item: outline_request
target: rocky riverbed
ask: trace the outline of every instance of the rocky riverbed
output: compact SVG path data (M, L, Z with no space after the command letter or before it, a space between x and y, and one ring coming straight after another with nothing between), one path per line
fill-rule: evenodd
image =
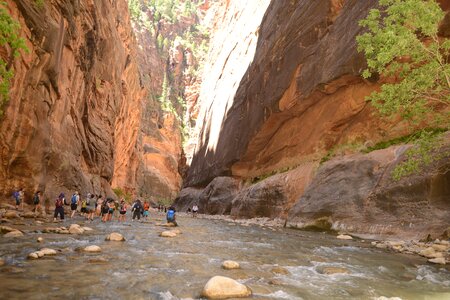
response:
M233 220L226 217L201 215L196 218L180 213L178 219L180 226L176 228L166 227L163 214L152 212L149 221L117 223L86 222L79 216L72 220L54 223L50 217L39 215L35 218L25 218L29 213L19 212L17 217L4 208L1 228L0 245L0 299L92 298L111 299L192 299L222 297L252 297L258 299L380 299L396 297L403 299L443 299L450 296L450 269L448 265L432 263L428 259L443 259L448 263L448 241L418 242L389 241L383 242L365 240L343 234L308 232L284 228L282 220L255 219L251 220ZM224 291L232 291L237 294L222 295ZM13 236L8 234L15 232L21 233Z

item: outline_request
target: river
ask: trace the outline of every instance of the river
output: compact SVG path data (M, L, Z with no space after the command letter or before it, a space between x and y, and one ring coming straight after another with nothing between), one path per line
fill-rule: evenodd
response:
M198 299L204 285L212 276L221 275L233 278L250 287L254 293L252 299L375 299L379 297L398 297L402 299L450 299L450 267L427 264L425 259L415 256L390 253L370 246L370 241L342 241L329 234L307 232L289 229L261 227L256 225L242 226L227 221L185 217L179 217L181 234L174 238L164 238L157 236L165 229L155 223L162 220L163 216L153 214L150 223L131 222L102 224L97 221L85 225L94 228L92 232L79 235L45 234L38 231L54 224L14 226L26 233L24 237L14 238L0 238L0 253L7 265L0 268L0 299ZM36 260L26 260L27 254L44 247L60 251L57 255ZM111 232L119 232L125 236L127 242L107 242L104 237ZM224 270L220 266L225 259L239 262L241 270ZM96 254L85 253L76 250L87 245L99 245L103 252ZM350 273L326 275L322 273L325 267L343 267ZM285 274L273 272L275 267L281 267ZM44 238L43 244L35 241L40 235ZM84 224L79 218L77 224Z

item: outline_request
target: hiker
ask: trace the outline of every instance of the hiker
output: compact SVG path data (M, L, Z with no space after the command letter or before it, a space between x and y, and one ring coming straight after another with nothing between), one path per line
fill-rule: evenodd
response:
M144 202L143 211L143 218L146 219L148 218L149 214L150 204L146 201Z
M101 214L102 218L101 220L102 222L106 222L108 219L109 208L108 201L109 200L108 198L104 201L103 201L100 207L101 207Z
M61 220L64 220L64 206L63 208L64 202L64 193L61 193L58 197L55 202L54 220L56 222L58 214L60 216Z
M101 195L99 195L96 202L96 212L97 216L102 216L102 206L104 201L103 200Z
M108 202L108 210L107 221L111 221L115 210L116 209L115 206L115 201L112 199L111 198Z
M79 195L77 190L72 196L71 199L71 212L72 210L71 217L69 218L73 218L77 209L79 202Z
M195 203L192 209L192 214L194 218L197 217L198 209L197 203L196 205Z
M175 213L177 212L173 206L170 206L167 212L166 217L167 222L170 223L175 224L173 225L177 226Z
M124 199L122 198L120 202L119 209L119 223L120 221L124 222L125 220L127 210L128 206Z
M86 198L82 200L81 201L81 209L80 211L82 216L85 216L87 212L87 198ZM88 198L90 196L89 194Z
M86 212L87 220L93 221L94 220L95 208L94 209L95 201L94 202L95 197L94 194L88 194L88 198L86 200Z
M20 196L21 191L23 191L22 187L21 189L18 190L13 192L13 197L15 201L16 210L20 209L19 208L19 205L22 203L22 209L23 211L23 205L22 201L20 200L24 198L23 197L21 198L21 194Z
M33 203L35 207L34 208L35 215L37 215L38 209L41 209L40 200L40 193L42 192L38 191L34 194L33 201Z
M132 208L133 215L132 218L133 222L136 217L137 217L138 220L140 220L141 214L141 212L143 208L140 200L138 200L140 199L136 200Z

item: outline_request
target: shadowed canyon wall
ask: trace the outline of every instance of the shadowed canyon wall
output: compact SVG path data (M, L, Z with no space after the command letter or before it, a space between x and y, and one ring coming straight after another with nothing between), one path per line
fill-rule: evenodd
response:
M169 197L178 191L180 179L176 177L178 157L173 158L175 166L173 172L169 174L160 166L152 163L148 165L143 157L146 149L142 132L143 122L144 99L147 93L138 69L136 43L130 23L127 1L92 0L70 1L66 0L45 1L43 6L36 5L33 0L8 0L7 5L11 15L20 22L22 34L30 51L14 61L15 76L12 83L9 102L6 106L5 114L1 121L0 136L1 157L0 176L0 189L8 197L14 188L25 187L28 197L36 189L45 190L45 196L52 199L61 191L79 190L84 193L91 192L113 195L110 186L119 187L137 195L152 195ZM145 124L147 132L152 130L156 136L160 133L157 125ZM2 57L8 57L7 49L2 49ZM144 187L153 184L155 188Z
M367 147L381 141L408 134L417 129L399 120L383 121L376 116L364 97L381 86L377 81L364 81L360 75L365 66L364 56L357 52L355 37L363 31L358 23L379 1L336 0L322 1L297 0L293 1L253 1L241 12L239 1L227 1L228 8L219 19L220 29L213 34L211 48L200 95L200 115L197 121L198 141L184 184L186 188L175 202L182 209L193 203L200 204L201 213L229 213L233 216L245 218L257 217L284 218L289 226L300 227L323 222L334 228L365 233L394 233L410 231L410 235L423 234L428 230L437 234L449 227L450 193L446 185L449 179L448 155L417 177L411 176L398 182L392 182L391 171L404 157L403 151L391 147L376 154L344 156L320 165L320 160L328 152L341 146L357 144ZM239 184L230 184L223 176L233 177ZM420 195L407 200L416 190L421 190ZM247 12L253 15L252 21L247 21ZM221 207L217 206L217 199L223 199ZM433 224L426 225L428 219L434 219ZM223 183L219 189L217 178Z

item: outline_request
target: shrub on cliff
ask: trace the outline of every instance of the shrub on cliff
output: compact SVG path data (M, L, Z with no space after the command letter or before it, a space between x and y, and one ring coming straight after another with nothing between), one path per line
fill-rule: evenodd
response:
M371 10L366 19L360 21L360 25L367 28L367 32L357 37L358 51L363 52L367 60L368 67L362 74L365 79L377 74L381 76L383 84L380 90L371 94L367 99L378 109L382 116L394 116L400 114L403 118L416 124L424 122L430 126L435 126L448 129L450 124L449 106L450 102L450 40L438 36L439 26L445 15L437 2L433 0L379 0L379 8ZM408 155L409 159L394 172L394 177L398 178L419 170L422 163L430 163L429 151L437 140L424 131L417 147L412 149Z
M7 4L4 2L0 2L0 46L7 48L10 55L6 60L0 57L0 117L3 113L3 105L7 102L11 80L14 74L12 67L13 60L20 55L19 49L28 51L24 39L19 36L20 24L12 18L7 9Z

